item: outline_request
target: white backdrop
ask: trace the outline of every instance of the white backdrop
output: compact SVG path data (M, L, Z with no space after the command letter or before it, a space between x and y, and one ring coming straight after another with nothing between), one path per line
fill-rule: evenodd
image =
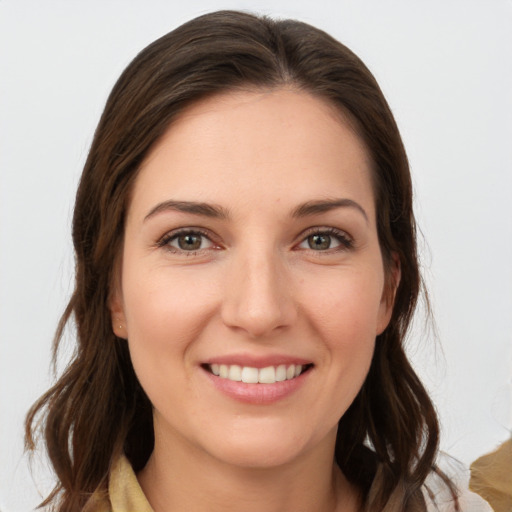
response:
M442 448L466 464L507 437L512 425L512 8L511 0L443 0L416 2L405 0L251 0L175 2L171 0L94 0L82 1L0 0L0 511L32 510L39 498L23 454L22 427L25 412L51 381L49 366L51 340L59 316L70 293L73 264L70 239L70 224L74 191L97 122L108 93L118 75L141 48L189 18L218 8L237 8L284 17L294 17L321 27L352 48L374 72L397 118L410 157L416 190L417 215L428 246L423 245L425 269L436 314L439 342L419 327L410 341L409 350L439 409L443 431ZM52 480L44 466L36 471L37 487L45 492Z

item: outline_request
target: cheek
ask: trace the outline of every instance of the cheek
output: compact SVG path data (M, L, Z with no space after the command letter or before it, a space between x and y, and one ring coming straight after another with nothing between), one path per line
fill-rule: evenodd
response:
M135 269L130 273L128 268L124 274L123 287L124 305L129 336L133 338L144 339L149 343L163 338L168 343L179 345L183 342L206 321L212 308L214 285L212 279L200 272L192 273L187 268L177 272L176 269L164 267L145 272Z
M329 381L337 403L341 405L340 416L355 398L367 375L373 355L379 322L383 277L378 273L340 272L323 282L317 279L315 287L312 282L308 288L312 290L307 301L303 301L304 308L309 308L304 316L309 319L309 328L326 349L324 362L329 370Z
M307 316L312 319L317 330L325 335L331 340L339 340L339 343L351 343L361 339L374 339L377 333L380 317L382 293L384 280L382 275L377 272L358 272L341 269L335 271L321 279L317 276L304 283L301 294L303 307L308 310Z
M213 296L209 289L213 284L196 275L193 280L188 271L173 272L169 269L160 269L144 273L135 267L126 265L124 270L123 285L124 307L130 352L134 368L141 383L152 400L159 400L152 392L164 387L168 388L193 367L190 355L193 342L208 322L213 310Z

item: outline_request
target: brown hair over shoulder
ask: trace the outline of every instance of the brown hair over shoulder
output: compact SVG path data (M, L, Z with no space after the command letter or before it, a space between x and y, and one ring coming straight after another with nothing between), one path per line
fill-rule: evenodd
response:
M412 317L421 287L412 204L412 186L407 158L393 115L375 79L359 58L343 45L319 29L297 21L272 19L233 11L221 11L201 16L183 25L149 45L129 65L113 88L99 122L78 188L73 221L73 238L76 261L76 287L59 324L54 347L55 358L65 326L70 322L76 323L77 345L73 359L56 384L39 399L28 414L26 425L27 448L33 451L39 426L59 483L45 502L60 511L80 511L93 492L106 488L111 462L124 452L136 471L144 466L153 448L152 408L134 373L126 342L113 335L108 301L116 263L122 249L125 218L134 181L146 155L178 116L189 105L209 95L242 88L271 89L285 86L305 91L337 107L364 141L372 166L379 240L390 286L393 255L400 261L401 277L389 326L378 338L370 371L360 392L339 423L335 456L344 474L361 489L367 511L382 511L391 496L398 496L397 510L423 510L424 506L421 489L427 476L435 469L439 430L435 411L429 397L404 353L403 342Z

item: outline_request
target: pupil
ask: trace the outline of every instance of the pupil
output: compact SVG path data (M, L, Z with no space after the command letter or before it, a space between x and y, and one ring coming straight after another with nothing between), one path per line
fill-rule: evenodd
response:
M201 237L197 235L191 234L186 235L178 237L178 243L180 248L186 250L196 250L200 248L201 244Z
M326 235L325 235L315 234L317 235L312 235L308 237L308 241L310 248L318 250L319 249L328 249L330 246L330 236Z

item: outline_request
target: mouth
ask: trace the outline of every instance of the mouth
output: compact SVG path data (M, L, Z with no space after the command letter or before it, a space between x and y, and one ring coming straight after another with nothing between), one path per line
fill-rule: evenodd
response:
M295 379L311 369L314 364L284 364L259 368L247 366L220 364L203 364L202 368L217 377L235 382L241 382L249 384L273 384L280 382L289 381Z

